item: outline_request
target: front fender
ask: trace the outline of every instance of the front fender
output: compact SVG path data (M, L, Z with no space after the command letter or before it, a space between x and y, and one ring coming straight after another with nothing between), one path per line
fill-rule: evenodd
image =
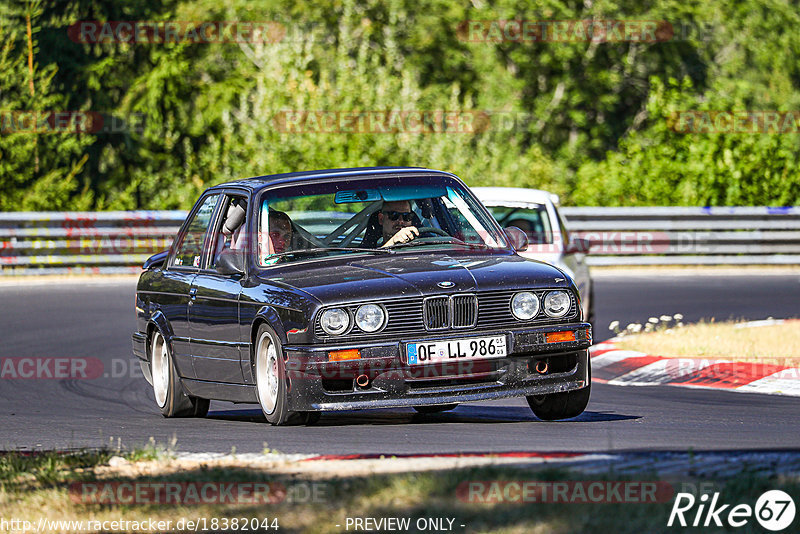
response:
M276 309L270 306L262 306L256 313L250 326L249 347L249 353L246 359L242 356L242 371L245 383L250 384L255 383L254 368L254 346L256 342L256 336L260 324L265 323L271 327L277 335L281 344L284 345L288 342L283 322ZM249 366L244 364L245 361L249 362Z
M254 318L251 339L254 340L255 334L257 329L257 325L265 321L277 334L281 343L285 345L288 341L284 325L280 316L276 309L270 306L264 306L259 309Z

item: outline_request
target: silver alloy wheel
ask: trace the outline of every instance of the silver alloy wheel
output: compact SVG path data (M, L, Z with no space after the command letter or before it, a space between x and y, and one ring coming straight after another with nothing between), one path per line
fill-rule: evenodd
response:
M151 351L151 370L152 374L155 399L159 407L162 408L166 405L169 385L169 367L170 363L167 344L159 331L154 333Z
M275 345L271 337L268 333L264 332L259 339L257 347L256 360L256 379L259 399L262 409L265 414L273 414L277 403L279 382L278 377L278 357Z

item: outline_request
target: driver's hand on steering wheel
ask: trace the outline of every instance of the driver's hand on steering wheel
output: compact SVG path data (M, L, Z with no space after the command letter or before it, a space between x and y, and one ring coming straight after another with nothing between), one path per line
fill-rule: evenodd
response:
M380 247L382 248L394 245L410 242L415 238L419 236L419 230L414 226L409 226L401 229L385 243Z

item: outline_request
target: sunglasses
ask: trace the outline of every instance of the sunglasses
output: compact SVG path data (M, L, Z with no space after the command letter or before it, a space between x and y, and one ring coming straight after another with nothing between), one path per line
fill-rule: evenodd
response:
M414 214L413 212L384 211L383 213L388 216L391 221L395 221L402 217L405 222L411 222Z

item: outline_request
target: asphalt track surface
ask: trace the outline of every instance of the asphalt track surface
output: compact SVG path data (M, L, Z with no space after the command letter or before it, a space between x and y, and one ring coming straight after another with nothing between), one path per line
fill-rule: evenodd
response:
M123 446L129 448L145 445L151 438L165 446L174 440L177 451L261 453L265 446L287 453L364 454L542 451L718 450L797 450L800 442L800 398L668 387L619 387L595 383L587 412L572 421L546 423L536 420L522 398L461 405L450 413L422 416L409 409L399 409L325 414L316 426L273 427L267 424L256 406L213 402L207 419L163 419L157 410L151 388L139 374L130 351L130 336L134 327L134 280L0 285L0 357L73 357L96 358L103 362L103 376L94 379L74 380L40 379L0 379L0 450ZM800 274L666 275L654 272L638 275L604 273L596 278L597 341L610 337L604 326L611 321L643 322L653 315L683 313L685 320L741 318L752 319L797 317L800 312Z

